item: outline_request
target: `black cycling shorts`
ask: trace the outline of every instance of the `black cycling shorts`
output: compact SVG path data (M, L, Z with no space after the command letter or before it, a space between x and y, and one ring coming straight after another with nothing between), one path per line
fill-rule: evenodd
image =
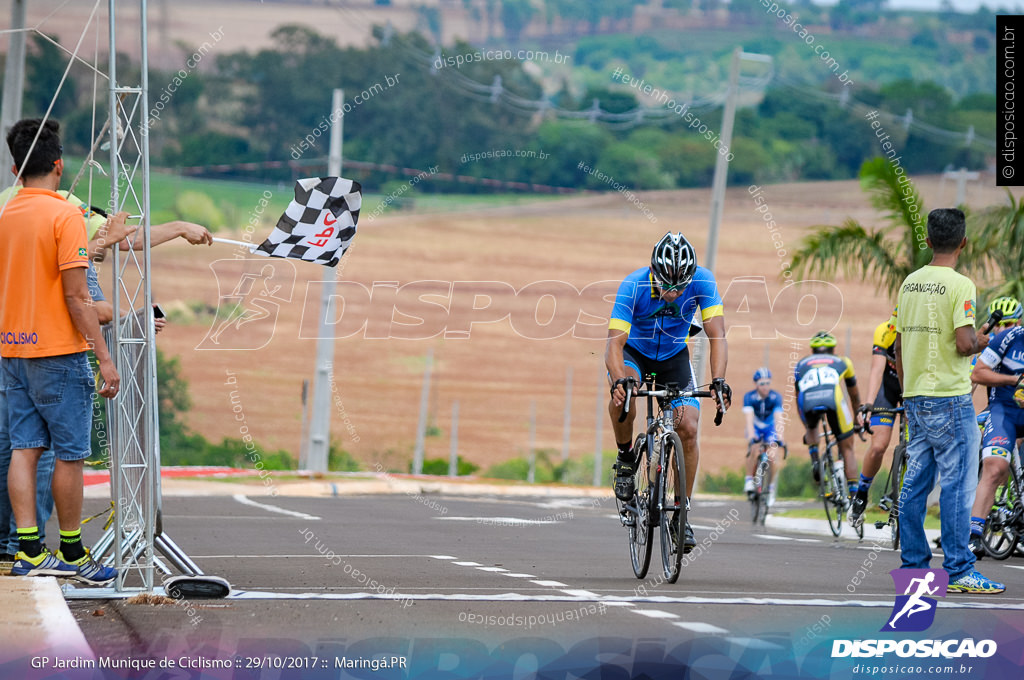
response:
M623 348L624 363L627 368L631 368L636 371L640 380L649 373L655 374L656 386L674 385L682 389L690 390L695 388L692 368L687 347L667 360L659 361L650 358L642 354L636 349L627 344ZM699 409L699 400L695 398L674 400L671 407L676 408L681 405L692 406Z
M893 390L891 385L886 381L880 388L873 404L873 409L878 409L889 410L894 409L902 405L902 396L898 388ZM893 427L895 416L888 414L873 414L870 419L870 426Z

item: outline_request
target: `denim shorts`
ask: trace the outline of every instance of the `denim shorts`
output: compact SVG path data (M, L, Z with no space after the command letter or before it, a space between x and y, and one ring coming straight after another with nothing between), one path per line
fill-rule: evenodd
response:
M77 461L88 457L91 452L91 436L92 402L95 386L93 374L85 352L38 358L4 358L0 363L0 387L5 393L7 403L8 431L11 448L15 450L36 448L53 449L58 459L64 461Z

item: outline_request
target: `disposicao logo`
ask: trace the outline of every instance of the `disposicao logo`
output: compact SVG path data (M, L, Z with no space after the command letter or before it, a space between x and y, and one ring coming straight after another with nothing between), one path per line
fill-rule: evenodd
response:
M974 300L969 300L964 302L964 312L965 318L975 318Z
M949 575L944 569L893 569L890 573L894 581L897 595L890 618L881 631L917 632L926 630L934 621L937 602L933 597L946 597Z
M937 604L936 597L946 597L949 578L944 569L895 569L890 571L897 595L891 612L880 632L920 632L930 627L934 621ZM981 640L976 642L973 638L962 639L888 640L873 639L865 640L834 640L831 657L880 657L888 653L895 653L900 657L938 657L949 658L962 657L985 658L993 656L998 649L994 640Z

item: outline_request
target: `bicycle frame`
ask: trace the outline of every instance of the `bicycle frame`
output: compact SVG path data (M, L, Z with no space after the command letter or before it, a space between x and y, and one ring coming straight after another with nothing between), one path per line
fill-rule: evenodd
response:
M637 490L631 503L619 503L622 510L633 515L633 523L622 522L630 529L630 547L635 576L640 579L646 575L651 553L653 530L660 527L662 560L666 580L673 584L679 575L684 547L684 529L688 507L685 460L681 441L675 431L675 410L671 406L672 401L680 398L713 397L711 391L693 390L681 390L672 386L655 389L655 375L644 375L642 389L635 389L635 380L626 382L626 396L619 422L625 421L633 395L646 398L647 411L645 432L642 436L643 452L636 464ZM676 490L672 498L667 497L669 488ZM722 414L718 412L715 423L720 423Z

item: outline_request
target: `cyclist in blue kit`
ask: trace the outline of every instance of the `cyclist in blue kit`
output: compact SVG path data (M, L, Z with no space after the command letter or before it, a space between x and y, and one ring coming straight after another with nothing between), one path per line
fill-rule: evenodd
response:
M761 367L754 373L753 378L756 388L744 394L743 409L746 420L746 433L749 445L747 460L747 469L744 484L744 492L751 496L755 490L754 477L760 450L761 443L769 445L769 466L774 467L774 449L785 446L776 431L775 414L783 412L783 401L781 395L770 387L772 376L768 367ZM774 505L775 476L771 475L772 480L769 495L769 506Z
M1007 480L1011 452L1018 438L1024 436L1024 342L1024 327L1014 326L997 334L979 356L971 376L973 382L990 387L989 419L983 431L981 453L982 469L971 514L971 548L977 557L984 554L981 539L989 512L992 507L996 490Z
M619 416L625 400L625 385L630 378L639 382L645 374L654 373L659 386L674 384L683 389L696 389L687 344L697 315L708 337L712 380L711 389L720 399L719 409L727 409L731 400L731 390L725 381L727 346L722 301L713 275L708 269L698 266L695 250L682 234L668 232L654 247L650 266L633 271L620 285L610 318L605 360L612 387L609 410L618 450L614 491L619 500L629 500L633 494L637 457L632 445L636 408L629 409L626 420L620 423ZM699 453L697 439L699 404L695 398L673 402L675 427L682 441L686 472L686 493L692 495ZM689 552L696 544L688 523L685 531L684 552Z

